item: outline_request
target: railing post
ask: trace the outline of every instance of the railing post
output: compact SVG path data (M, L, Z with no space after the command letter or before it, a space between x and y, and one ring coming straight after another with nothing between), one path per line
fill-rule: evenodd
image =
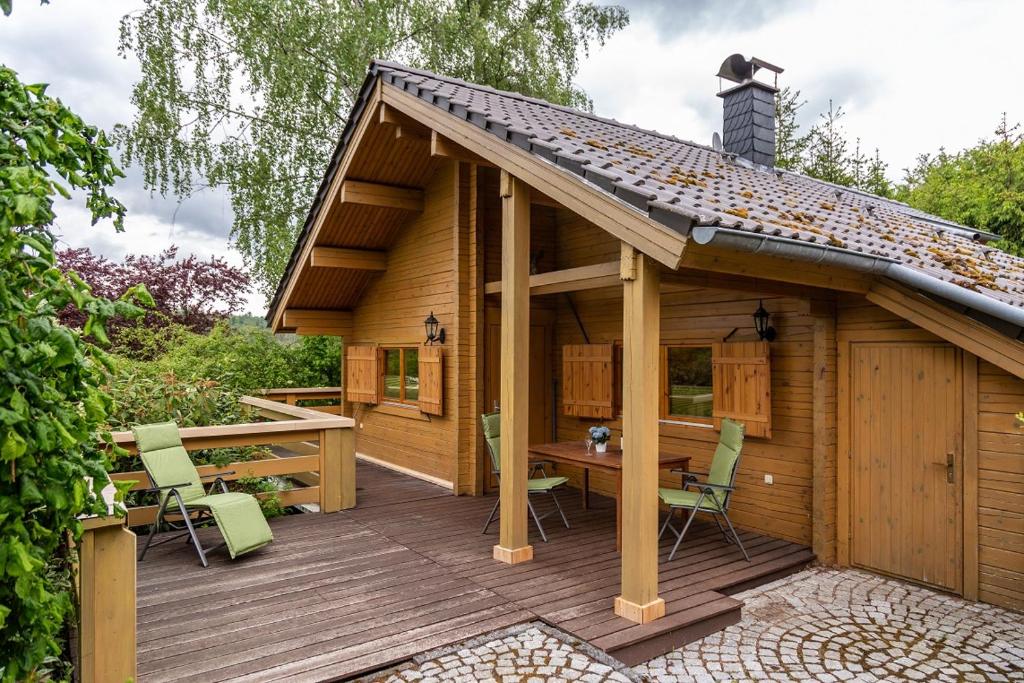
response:
M79 680L83 683L123 682L136 679L136 535L125 526L125 518L111 516L84 519L83 525L85 529L79 548L78 584L80 601L79 646Z
M322 512L327 513L352 508L356 505L355 468L355 447L354 432L352 428L333 428L320 431L320 506Z

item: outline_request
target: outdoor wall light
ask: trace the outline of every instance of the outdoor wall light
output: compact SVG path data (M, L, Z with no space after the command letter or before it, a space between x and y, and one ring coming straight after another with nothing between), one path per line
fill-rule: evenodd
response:
M439 322L431 310L430 314L424 321L426 332L426 338L425 345L431 345L436 342L442 344L445 342L445 330L439 327Z
M763 302L759 300L759 306L753 315L755 329L761 341L766 340L770 342L776 338L776 332L775 328L769 325L769 321L770 315L767 310L763 307Z

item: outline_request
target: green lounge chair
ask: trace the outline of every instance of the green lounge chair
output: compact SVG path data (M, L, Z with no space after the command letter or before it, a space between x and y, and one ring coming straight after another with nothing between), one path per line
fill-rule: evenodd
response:
M158 544L186 536L195 548L204 567L208 566L207 553L226 545L232 559L268 544L273 540L273 535L256 499L251 495L239 492L229 492L222 476L235 472L227 472L216 475L208 490L204 490L202 480L181 441L177 426L173 421L136 427L132 429L142 462L152 485L148 491L160 494L160 504L157 515L139 558L141 562L162 522L182 533L160 541ZM216 523L225 542L209 548L203 548L196 534L196 527ZM172 501L178 508L170 514L180 514L183 519L180 523L163 519ZM220 493L213 493L219 485Z
M726 418L722 422L720 438L711 463L710 472L706 474L672 470L682 473L685 478L682 490L665 488L659 488L659 497L670 509L659 534L659 540L668 528L678 537L667 560L671 561L698 511L711 514L726 540L737 545L749 563L750 559L727 514L744 440L744 425ZM675 510L690 510L689 515L682 530L678 531L670 524ZM720 514L728 527L728 533L719 520ZM701 476L707 477L704 482L698 481Z
M566 528L570 527L553 489L567 484L569 478L562 476L548 478L543 465L552 463L542 461L531 463L527 502L529 512L544 542L548 541L540 521L557 511L561 517ZM500 412L481 415L484 434L491 460L493 473L500 479ZM541 516L538 516L530 500L533 495L549 494L556 508ZM500 503L500 495L486 522L482 533L486 534L489 526L496 517ZM534 475L539 471L542 476L534 479Z

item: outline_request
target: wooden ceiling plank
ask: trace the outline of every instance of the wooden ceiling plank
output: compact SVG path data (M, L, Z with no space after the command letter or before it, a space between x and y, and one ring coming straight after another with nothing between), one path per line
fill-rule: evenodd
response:
M310 266L321 268L339 268L355 270L385 271L388 264L386 251L376 250L317 246L312 249L310 256Z
M346 180L342 183L338 201L345 203L360 204L418 212L423 211L424 195L422 189L408 188L355 180Z
M351 311L314 309L285 309L283 314L281 328L295 330L297 334L306 335L344 336L351 334L353 323L353 315Z

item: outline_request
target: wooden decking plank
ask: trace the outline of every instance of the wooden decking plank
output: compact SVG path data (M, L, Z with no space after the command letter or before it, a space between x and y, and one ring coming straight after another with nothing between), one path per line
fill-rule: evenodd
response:
M138 638L140 682L162 681L280 680L315 681L352 676L392 664L423 651L470 638L515 623L540 618L628 661L651 657L739 620L739 601L720 592L749 585L806 563L813 556L806 546L741 531L752 561L748 564L711 523L697 522L672 563L667 562L670 545L665 538L660 548L660 595L666 600L667 616L642 627L614 616L611 606L619 590L620 557L614 548L615 518L613 501L596 496L598 505L584 512L571 494L560 498L572 528L566 529L556 515L545 520L549 543L543 543L534 529L529 536L535 550L534 561L508 567L490 556L498 534L480 532L495 498L454 497L449 490L360 461L357 466L357 508L328 515L295 515L271 521L276 543L233 562L222 553L212 553L210 569L199 568L191 549L176 541L152 550L139 568ZM219 540L216 528L201 531L206 544Z

